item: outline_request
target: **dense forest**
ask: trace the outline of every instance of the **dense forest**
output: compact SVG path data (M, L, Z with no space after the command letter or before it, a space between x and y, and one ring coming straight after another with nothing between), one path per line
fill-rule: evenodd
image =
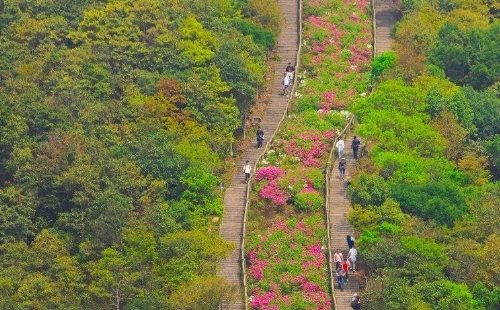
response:
M399 310L403 309L434 310L492 310L500 308L500 138L500 6L498 1L419 1L409 0L401 2L402 16L394 31L396 42L395 51L386 53L374 59L372 73L375 92L359 101L352 108L361 123L356 130L364 139L368 156L361 160L357 174L348 190L354 209L349 218L359 233L360 257L368 280L362 296L365 309Z
M215 263L233 248L218 237L218 221L223 209L219 185L233 143L258 89L263 87L268 51L274 46L281 19L276 2L267 0L84 0L80 1L62 0L2 0L0 6L0 177L0 309L213 309L222 300L230 298L232 290L223 279L215 277Z
M215 263L233 248L218 237L218 222L223 211L220 184L230 152L258 90L264 87L268 51L273 48L282 20L275 0L37 0L0 0L0 235L0 309L215 309L220 301L233 298L233 288L215 275ZM402 16L394 31L396 50L375 58L370 68L364 65L370 45L368 1L357 1L353 10L350 1L305 0L304 70L297 73L303 85L294 110L296 117L288 135L298 142L291 146L283 142L267 160L274 165L305 165L304 170L287 174L275 169L271 178L263 173L259 190L271 183L271 189L288 197L287 189L290 182L296 210L277 200L272 208L302 214L270 228L283 239L299 236L307 249L293 254L307 260L312 281L290 285L289 290L306 287L322 293L327 284L315 261L323 265L321 216L304 217L322 208L321 166L335 130L345 123L342 115L316 112L347 108L356 114L365 154L356 170L350 168L349 196L354 207L349 219L358 232L359 258L367 280L362 299L365 309L383 310L500 310L500 1L496 0L401 0ZM365 97L365 77L371 69L373 92ZM255 246L275 244L276 240L255 241ZM322 132L308 132L305 124L312 125ZM308 180L293 179L307 170ZM321 304L330 305L326 294L321 294ZM292 264L278 271L296 271ZM331 7L346 14L330 14ZM261 201L262 210L271 205ZM307 309L310 301L300 301Z

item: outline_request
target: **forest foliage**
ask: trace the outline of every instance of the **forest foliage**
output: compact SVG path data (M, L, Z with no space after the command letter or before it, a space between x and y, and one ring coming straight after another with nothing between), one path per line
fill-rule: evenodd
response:
M218 237L218 221L223 209L219 185L232 142L259 88L263 87L268 51L274 46L281 19L276 1L262 0L149 0L141 1L119 0L51 1L4 0L0 2L0 191L0 309L209 309L232 297L233 289L222 279L215 277L215 262L227 255L233 248Z
M500 235L499 216L500 196L499 151L500 131L498 127L500 106L500 53L497 47L500 43L498 2L450 1L401 1L403 14L395 29L396 44L394 52L388 52L374 59L372 70L374 92L351 106L360 123L356 131L363 139L367 156L361 160L348 192L354 207L348 218L359 234L360 258L367 276L366 290L362 293L363 309L475 309L479 310L500 309L499 256L498 245Z

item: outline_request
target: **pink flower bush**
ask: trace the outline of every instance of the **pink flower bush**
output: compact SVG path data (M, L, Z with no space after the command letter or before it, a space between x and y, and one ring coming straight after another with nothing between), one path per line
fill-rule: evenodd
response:
M294 141L290 142L286 147L286 153L294 156L298 157L305 166L310 166L317 167L321 166L322 162L320 159L329 152L330 146L321 136L311 135L306 133L302 133L296 138L301 138L309 143L306 145L300 145Z
M270 200L273 204L278 206L283 205L285 205L290 196L288 193L278 187L276 181L272 181L266 185L260 190L259 195L262 198Z
M306 184L305 185L301 191L303 193L316 193L318 192L315 188L314 190L312 183L308 180L306 180Z
M249 272L253 279L258 280L262 278L263 276L263 272L268 263L264 261L258 259L257 256L256 251L249 251L247 254L249 258L250 267L249 268Z
M307 309L330 309L331 305L330 298L327 293L326 256L320 245L324 231L322 219L318 217L307 222L292 220L286 222L278 222L269 228L267 232L255 237L253 241L254 248L247 252L249 270L252 277L249 281L257 285L251 290L250 305L253 309L280 309L282 305L293 305L291 301L300 298L302 304L307 305ZM262 264L263 258L267 258L267 264ZM282 274L277 270L285 270ZM259 283L267 283L260 287Z
M274 180L281 176L285 174L284 170L278 167L272 166L267 166L269 167L264 167L258 170L256 174L256 180Z

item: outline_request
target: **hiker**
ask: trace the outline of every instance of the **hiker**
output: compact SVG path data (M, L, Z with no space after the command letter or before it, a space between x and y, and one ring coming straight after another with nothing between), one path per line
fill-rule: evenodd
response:
M344 272L345 276L345 280L348 281L348 275L349 265L347 259L342 262L342 268Z
M290 92L289 87L290 89L290 80L288 75L286 74L288 73L284 73L283 84L283 95L289 97Z
M352 298L350 304L351 307L355 310L360 310L361 308L360 298L358 294L356 293L355 293Z
M345 145L344 140L340 137L336 144L336 146L338 153L338 158L342 158Z
M348 246L349 250L350 249L354 246L355 242L355 238L353 236L349 235L347 235L346 238Z
M358 153L359 147L361 143L357 136L354 136L352 141L351 143L351 147L353 151L354 158L357 159L358 159Z
M345 159L346 158L341 158L339 162L338 168L340 173L340 179L343 180L344 180L345 176L345 172L347 163Z
M349 250L348 255L348 259L350 263L351 269L354 272L356 272L355 267L357 252L356 248L354 246Z
M338 269L340 267L343 260L343 255L340 250L341 249L337 249L335 254L334 255L335 269Z
M259 148L263 146L264 134L264 132L260 126L259 125L257 132L256 131L257 144L257 148Z
M289 62L285 70L285 71L289 78L290 82L293 81L295 68L292 66L290 62Z
M250 176L252 168L249 162L249 160L246 160L246 162L243 168L243 170L245 174L245 183L248 183Z
M339 287L340 290L343 291L345 282L345 273L342 267L341 267L339 268L338 268L336 273L337 277L337 280Z

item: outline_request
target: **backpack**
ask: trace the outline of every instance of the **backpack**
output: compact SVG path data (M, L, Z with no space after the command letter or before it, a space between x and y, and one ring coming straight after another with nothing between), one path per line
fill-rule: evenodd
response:
M351 301L350 306L355 309L355 308L358 304L358 301L354 296Z

